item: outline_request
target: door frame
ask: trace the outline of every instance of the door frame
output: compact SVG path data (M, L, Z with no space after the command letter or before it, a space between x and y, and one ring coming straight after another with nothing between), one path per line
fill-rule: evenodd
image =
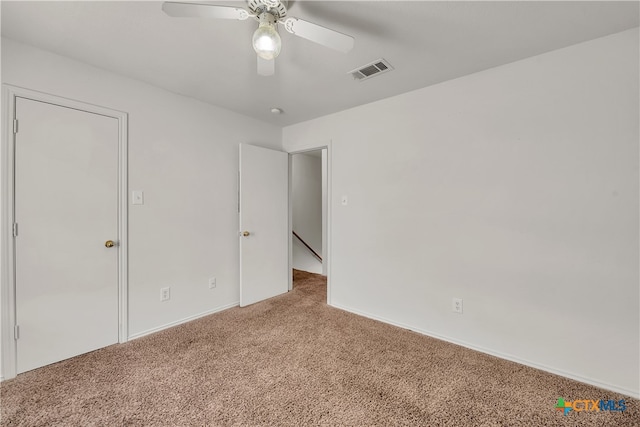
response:
M331 227L332 197L331 172L332 168L331 153L331 141L324 142L305 144L299 146L292 150L287 150L289 157L289 209L288 213L289 233L289 285L289 292L293 287L293 238L292 234L293 228L293 174L292 161L293 155L326 149L326 167L325 171L326 177L326 207L323 199L323 236L327 236L322 249L323 269L327 278L327 304L331 305ZM326 261L326 269L324 264Z
M0 156L0 182L2 207L0 233L0 318L1 326L0 333L2 368L0 380L14 378L17 372L17 348L14 332L16 324L15 242L13 235L13 224L15 220L15 135L13 127L17 98L23 98L87 112L113 118L118 121L118 218L117 238L119 242L118 263L118 343L125 343L128 339L128 113L58 96L15 86L2 84L2 125L3 129Z

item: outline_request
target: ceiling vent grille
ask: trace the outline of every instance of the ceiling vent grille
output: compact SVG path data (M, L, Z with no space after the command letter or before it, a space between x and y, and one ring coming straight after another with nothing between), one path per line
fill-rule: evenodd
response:
M361 81L381 74L390 71L394 69L387 61L381 58L377 60L358 68L353 70L349 72L355 80Z

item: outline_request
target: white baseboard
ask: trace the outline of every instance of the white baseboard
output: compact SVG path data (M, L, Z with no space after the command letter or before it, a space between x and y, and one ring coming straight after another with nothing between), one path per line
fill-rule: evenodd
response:
M154 328L145 331L130 335L127 340L132 340L164 330L178 325L186 323L193 320L212 314L216 313L235 307L239 306L239 302L229 304L191 316Z
M434 338L497 357L561 376L567 378L614 392L626 395L640 400L640 391L617 386L575 374L520 358L518 357L493 350L441 335L409 325L394 321L337 304L330 303L331 306L348 312L412 331Z

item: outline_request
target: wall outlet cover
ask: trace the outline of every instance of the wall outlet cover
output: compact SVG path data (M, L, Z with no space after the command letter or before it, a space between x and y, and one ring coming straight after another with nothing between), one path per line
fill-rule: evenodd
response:
M459 298L453 298L452 303L452 311L456 313L461 314L463 313L463 299Z

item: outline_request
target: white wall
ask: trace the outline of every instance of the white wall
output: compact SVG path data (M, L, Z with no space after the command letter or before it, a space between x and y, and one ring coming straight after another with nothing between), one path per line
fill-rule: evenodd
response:
M243 116L75 61L2 38L2 82L119 110L129 113L129 188L144 190L145 205L129 206L129 334L135 336L187 318L236 304L239 298L237 192L238 144L243 142L280 149L281 129ZM171 301L160 303L160 288L171 285ZM213 291L208 288L209 276L217 276L217 286ZM211 84L220 84L212 79Z
M292 219L293 229L317 254L322 255L322 157L300 153L292 156L291 188L292 192ZM319 274L323 272L321 263L298 239L293 238L292 261L294 268Z
M331 211L331 304L340 307L634 396L640 396L638 185L639 98L638 91L638 28L285 128L283 132L284 149L295 152L309 140L331 141L332 206ZM464 315L452 313L452 297L464 298ZM340 206L341 195L349 195L349 206Z

